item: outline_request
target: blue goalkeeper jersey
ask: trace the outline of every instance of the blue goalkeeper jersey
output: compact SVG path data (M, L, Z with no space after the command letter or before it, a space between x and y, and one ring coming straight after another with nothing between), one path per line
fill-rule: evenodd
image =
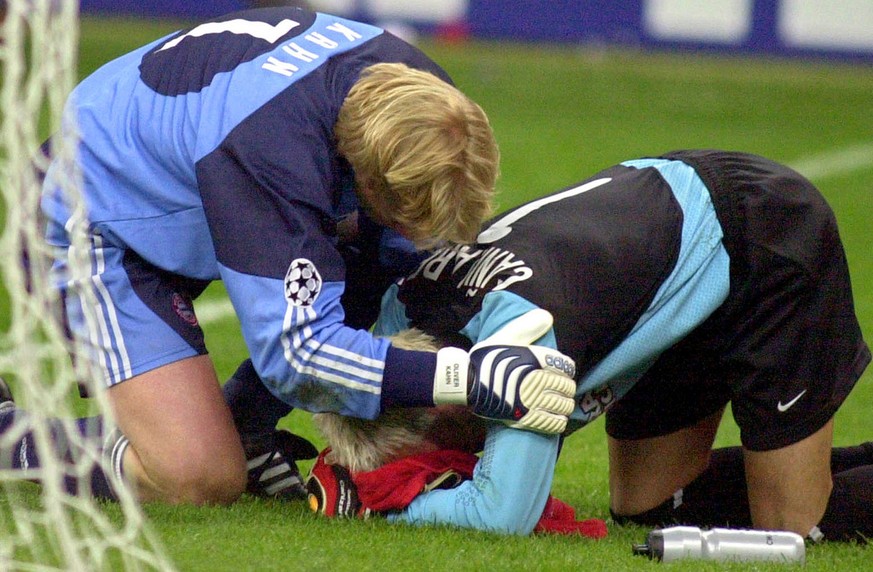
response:
M342 300L347 279L336 231L337 220L357 208L351 168L337 152L332 132L341 104L364 68L379 62L401 62L450 81L445 72L419 50L374 26L290 7L233 13L167 36L104 65L74 89L67 111L76 117L80 139L78 158L84 183L83 193L92 230L108 243L129 249L156 267L188 278L224 281L255 366L272 392L289 404L312 411L331 411L364 417L377 415L389 343L345 324ZM388 265L417 259L410 243L382 228L371 235L378 259ZM72 216L58 193L47 187L42 206L48 218L62 228ZM374 268L374 277L386 272L410 271L409 267ZM62 178L52 170L46 181ZM55 244L63 244L63 237L49 237Z
M576 406L570 417L570 432L594 420L633 386L660 355L706 320L727 298L729 291L729 257L722 242L723 232L708 188L693 167L676 159L656 158L624 162L566 189L515 208L486 225L475 245L450 247L433 253L413 274L391 287L384 297L376 333L389 334L414 326L452 343L482 341L511 320L534 308L545 308L555 317L554 330L537 343L556 348L575 360L577 368ZM427 492L392 518L416 523L445 523L511 533L530 533L542 513L551 485L559 439L497 426L489 431L484 454L472 479L454 490Z

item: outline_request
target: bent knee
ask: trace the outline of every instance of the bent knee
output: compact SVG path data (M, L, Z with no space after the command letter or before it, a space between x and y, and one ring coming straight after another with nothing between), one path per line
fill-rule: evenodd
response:
M192 504L196 505L215 504L223 505L232 503L239 499L245 489L246 481L246 471L242 470L226 470L222 471L206 469L200 470L188 470L175 473L169 481L163 484L162 488L166 491L169 502L176 504Z
M817 525L825 511L833 486L830 464L832 436L832 420L816 433L803 440L780 449L759 452L744 450L745 466L753 524L757 528L789 530L805 535L812 527Z
M753 526L760 529L793 531L805 537L811 529L819 524L826 510L833 486L829 475L813 483L806 482L801 486L781 486L777 484L763 484L753 481L749 481L749 499Z
M220 456L215 456L210 459L205 459L196 455L192 455L164 468L159 474L151 473L151 479L162 492L161 497L170 504L193 504L197 505L212 504L229 504L237 500L245 490L247 474L244 458L238 460Z

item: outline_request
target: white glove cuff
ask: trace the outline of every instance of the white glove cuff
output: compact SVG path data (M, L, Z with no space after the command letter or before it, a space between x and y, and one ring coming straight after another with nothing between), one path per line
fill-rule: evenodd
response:
M437 361L433 389L433 400L435 405L446 404L467 405L469 358L468 353L460 348L447 347L440 349L437 353Z

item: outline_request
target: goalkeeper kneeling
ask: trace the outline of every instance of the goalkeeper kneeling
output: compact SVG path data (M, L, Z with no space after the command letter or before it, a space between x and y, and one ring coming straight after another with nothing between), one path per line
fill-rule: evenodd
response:
M815 540L863 540L873 535L873 444L833 449L834 416L872 359L854 310L847 263L833 211L813 184L791 169L758 155L702 148L624 161L566 188L505 212L486 225L473 244L439 248L412 273L386 291L374 333L387 337L413 327L451 345L480 344L522 317L545 311L555 323L525 340L557 350L575 363L575 402L564 437L605 414L609 456L610 511L616 523L630 522L651 526L680 524L792 531ZM519 533L531 531L547 502L560 437L489 426L484 452L471 478L454 489L427 491L390 517L411 522L440 522ZM711 449L728 403L740 432L741 448Z

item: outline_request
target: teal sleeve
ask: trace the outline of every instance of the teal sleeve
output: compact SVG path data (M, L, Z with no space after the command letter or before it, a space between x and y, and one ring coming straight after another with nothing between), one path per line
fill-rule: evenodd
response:
M481 342L496 333L514 319L540 307L514 293L506 291L492 291L483 297L480 310L460 332L474 343ZM535 344L555 349L557 345L553 328L539 340L534 340Z
M482 457L476 466L472 480L466 481L454 489L433 491L421 494L403 511L388 516L390 521L417 524L446 524L506 534L526 535L531 533L542 515L550 492L557 457L559 437L514 429L496 424L489 430Z
M373 328L373 334L377 336L390 336L410 327L410 323L406 313L405 305L398 298L398 288L397 284L392 284L383 295L379 316Z
M559 442L559 437L514 429L495 423L488 432L482 457L475 467L473 478L450 490L437 490L421 494L403 511L390 514L388 520L415 524L445 524L507 534L529 535L541 517L551 489ZM537 307L518 295L504 291L489 293L484 297L481 310L460 332L475 343L493 334L513 319ZM397 288L393 285L384 296L379 320L373 331L378 335L388 335L409 326L404 305L397 298ZM554 332L550 330L544 337L537 344L555 348Z

